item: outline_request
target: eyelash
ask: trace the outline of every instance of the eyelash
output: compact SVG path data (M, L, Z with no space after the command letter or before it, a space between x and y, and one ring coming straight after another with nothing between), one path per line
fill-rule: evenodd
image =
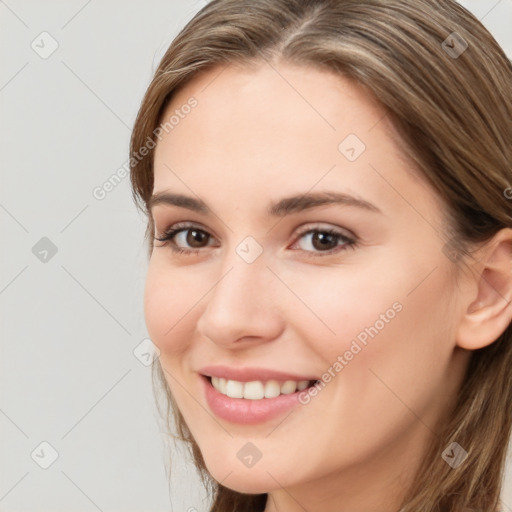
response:
M331 235L337 237L338 241L342 241L343 245L337 246L333 249L325 251L311 251L301 250L309 257L320 257L329 256L346 250L350 248L354 249L357 245L355 237L351 238L340 232L331 228L322 229L320 228L308 228L300 232L294 244L300 240L303 236L315 233L321 233ZM196 225L186 224L176 224L174 228L166 230L161 237L154 237L154 239L162 243L161 247L168 246L174 253L187 256L197 255L202 249L207 248L186 249L176 246L172 239L180 232L194 229L202 232L211 237L211 235L205 230Z

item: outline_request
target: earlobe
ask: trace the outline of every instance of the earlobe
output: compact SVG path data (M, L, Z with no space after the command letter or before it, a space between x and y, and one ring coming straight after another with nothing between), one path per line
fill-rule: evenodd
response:
M457 330L457 345L468 350L475 350L491 344L498 339L512 321L512 228L503 228L479 250L480 256L473 270L476 287L476 294L474 293L475 287L471 287L473 293L466 302L467 306Z

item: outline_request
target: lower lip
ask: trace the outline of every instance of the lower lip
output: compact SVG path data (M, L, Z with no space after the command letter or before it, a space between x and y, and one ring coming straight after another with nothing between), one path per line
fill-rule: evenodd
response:
M273 398L265 398L258 400L254 400L239 398L231 398L221 393L215 389L207 377L201 376L204 383L206 400L210 408L215 415L227 421L235 423L248 425L262 423L275 418L290 410L301 403L298 401L299 391Z

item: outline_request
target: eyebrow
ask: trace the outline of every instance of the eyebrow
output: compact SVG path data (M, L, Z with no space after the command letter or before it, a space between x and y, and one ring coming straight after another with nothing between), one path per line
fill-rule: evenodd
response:
M282 217L292 213L301 212L308 209L321 206L333 204L338 204L360 208L368 211L382 213L378 207L371 203L363 199L348 194L336 192L317 192L286 197L278 201L271 204L267 210L267 213L272 216ZM157 205L163 204L176 206L194 211L201 214L207 215L212 213L209 207L200 199L185 195L167 192L161 192L151 196L148 203L148 207L150 211Z

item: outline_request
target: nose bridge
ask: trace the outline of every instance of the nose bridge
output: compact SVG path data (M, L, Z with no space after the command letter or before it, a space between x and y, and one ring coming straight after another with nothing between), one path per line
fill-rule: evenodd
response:
M198 328L202 334L217 343L229 344L243 337L270 338L277 336L281 321L278 310L275 305L274 289L269 281L276 278L268 268L261 246L257 247L254 240L245 240L236 246L229 255L225 256L219 268L218 276L213 287L206 298L206 305L198 322Z

